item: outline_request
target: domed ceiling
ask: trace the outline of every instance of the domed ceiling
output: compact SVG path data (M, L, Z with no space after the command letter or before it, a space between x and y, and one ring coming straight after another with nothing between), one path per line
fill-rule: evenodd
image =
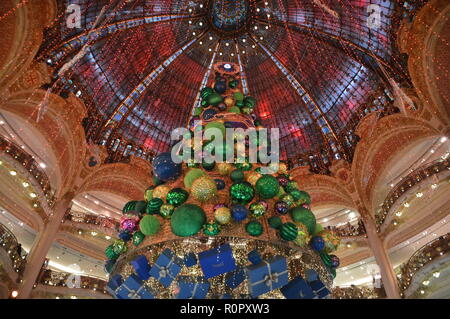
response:
M90 117L85 123L89 139L105 144L111 151L123 151L150 158L154 153L168 150L170 146L170 134L175 127L186 126L194 108L199 102L199 90L214 78L209 71L214 62L229 61L241 65L244 91L258 100L257 113L266 127L280 127L280 142L282 157L298 165L319 157L321 163L328 163L334 158L350 158L355 142L353 129L364 112L378 108L390 98L384 89L385 80L380 65L392 76L404 76L401 60L394 47L394 35L398 23L396 2L388 0L275 0L268 1L222 0L199 1L150 0L73 0L59 2L59 19L47 33L48 40L41 49L40 57L55 67L55 74L68 62L71 67L58 78L88 104ZM70 4L78 4L81 9L81 28L68 28L66 7ZM380 20L375 20L373 15L379 13Z

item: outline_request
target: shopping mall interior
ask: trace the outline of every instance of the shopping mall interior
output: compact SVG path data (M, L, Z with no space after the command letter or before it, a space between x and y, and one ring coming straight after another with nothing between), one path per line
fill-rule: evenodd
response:
M141 299L229 298L450 299L450 1L442 0L0 0L0 10L0 174L0 299ZM231 145L257 146L258 159L252 162L249 150L244 161L218 159L228 146L206 132L211 128L218 133L240 128L256 133L256 141L233 130ZM262 149L280 159L280 164L261 160ZM198 133L205 139L197 145L184 138ZM174 150L183 155L195 156L178 164L174 158ZM182 140L172 137L179 128L186 128ZM206 160L207 149L216 156L212 163ZM271 138L262 139L266 128Z

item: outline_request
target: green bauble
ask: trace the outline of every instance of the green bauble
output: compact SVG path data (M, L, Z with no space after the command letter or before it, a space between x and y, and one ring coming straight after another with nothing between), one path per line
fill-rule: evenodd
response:
M148 201L143 200L141 201L137 201L135 207L135 211L136 211L140 214L144 214L146 210L147 202Z
M321 251L319 254L323 262L328 269L332 268L332 262L331 258L328 253L324 252L326 251Z
M252 236L258 237L259 236L263 233L263 227L261 223L257 221L251 221L247 223L245 228L247 233Z
M217 222L211 221L204 225L204 229L203 231L205 235L210 236L215 236L220 233L221 228L219 224Z
M129 211L135 210L135 206L137 202L138 201L129 201L131 202L127 202L124 206L122 211L124 214L128 212Z
M153 192L154 186L151 186L145 191L144 196L145 201L147 201L147 202L153 198L152 194Z
M285 188L286 192L290 193L292 191L295 189L298 189L298 184L296 183L298 182L292 181L290 182L289 182Z
M105 250L105 254L107 258L107 259L112 260L116 260L118 258L119 254L118 254L114 251L113 244L110 244Z
M302 196L301 191L297 189L295 189L288 193L294 198L294 201L298 201Z
M243 114L250 114L252 113L252 109L247 107L243 107L241 110Z
M232 181L236 183L238 182L242 182L244 179L244 174L242 170L238 169L232 171L230 177Z
M289 206L290 206L294 203L294 199L293 199L292 195L288 194L285 194L280 197L281 201L285 202Z
M321 232L322 230L323 232L323 226L321 224L317 223L316 224L315 230L313 234L314 236Z
M208 201L214 198L217 193L217 186L215 181L210 177L206 175L195 180L191 188L191 193L193 197L203 203Z
M244 97L243 93L241 92L234 92L233 94L233 98L237 101L243 101Z
M241 114L241 110L240 109L238 106L234 106L230 108L229 111L230 113Z
M205 170L210 171L212 171L213 170L215 166L215 162L209 163L208 163L204 161L202 162L202 166Z
M208 104L211 105L216 106L222 102L223 102L223 99L221 95L215 92L212 92L214 93L209 94L206 99Z
M178 236L182 237L186 237L194 235L198 233L201 229L203 225L206 221L206 217L204 211L199 206L191 204L184 204L175 209L171 219L171 228L173 233Z
M152 198L147 204L145 212L148 214L158 214L161 206L164 204L163 200L159 198Z
M256 185L256 189L258 193L262 198L266 199L270 199L274 197L278 194L280 186L279 185L278 180L274 177L270 175L264 175L257 181Z
M298 233L298 229L296 225L294 223L288 222L286 223L284 223L280 228L280 234L281 238L287 241L292 241L296 239Z
M310 210L300 206L291 209L290 212L291 217L294 222L298 222L303 224L307 227L309 234L310 234L314 233L316 225L316 219L314 215Z
M253 199L254 195L254 190L251 184L247 182L240 182L238 183L234 183L230 188L230 195L232 200L239 203L245 204L249 202Z
M275 229L279 229L282 225L282 221L280 217L276 216L273 216L268 219L269 225L271 228Z
M210 87L206 87L202 89L200 93L202 99L203 99L207 98L210 94L214 93L214 89Z
M207 174L202 170L198 168L191 168L186 174L184 178L184 184L185 188L190 189L192 185L193 182L198 178Z
M244 162L246 163L235 163L234 165L239 169L243 171L248 171L252 169L252 164L248 162Z
M244 98L244 103L245 107L253 108L256 104L256 99L252 97L248 96Z
M298 191L297 193L296 191L297 197L297 199L292 192L290 192L294 197L296 201L298 201L299 204L306 204L310 205L311 203L311 199L310 195L307 192L303 191Z
M286 192L285 192L283 187L279 187L279 191L276 197L279 198L280 198L286 194Z
M132 241L134 246L139 246L145 238L145 236L141 231L137 231L133 234Z
M236 79L229 81L228 86L229 84L229 87L233 89L237 87L239 83L238 80L234 80Z
M175 207L173 205L169 204L165 204L161 206L160 211L160 215L165 219L170 219L174 211Z
M182 204L188 199L189 195L189 193L185 190L181 188L174 188L167 194L166 201L167 203L172 205L176 207Z
M158 218L152 215L145 215L141 220L139 224L140 231L145 235L153 235L157 233L159 231L160 227L160 222Z
M119 239L120 240L116 240L112 245L112 250L113 250L115 254L119 255L127 251L127 247L124 241Z
M298 230L297 225L296 225L293 223L284 223L280 228L280 237L285 240L287 241L291 241L297 238Z
M260 203L256 202L258 203L255 203L251 204L249 208L251 212L254 217L258 218L264 215L266 211L266 209L264 205Z

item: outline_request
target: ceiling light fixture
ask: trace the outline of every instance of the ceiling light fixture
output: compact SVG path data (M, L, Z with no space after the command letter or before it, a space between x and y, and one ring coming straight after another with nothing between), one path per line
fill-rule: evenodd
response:
M13 170L11 172L10 170L10 175L15 176L17 175L17 172Z
M30 193L30 197L32 198L36 198L38 196L34 193Z
M420 198L424 195L423 194L422 192L418 192L417 194L416 192L416 197Z

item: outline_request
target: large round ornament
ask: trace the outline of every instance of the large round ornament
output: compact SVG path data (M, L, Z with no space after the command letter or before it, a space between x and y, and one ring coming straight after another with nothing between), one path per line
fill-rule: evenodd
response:
M162 199L158 198L153 198L147 203L146 212L148 214L158 214L160 210L160 208L163 204L164 203Z
M110 260L116 260L118 258L119 254L116 253L113 248L113 244L111 244L105 249L105 253L106 257Z
M232 171L230 177L232 181L236 183L238 182L242 182L244 179L244 174L242 170L238 169Z
M181 188L175 188L170 191L169 192L166 197L166 202L176 207L184 203L188 199L189 195L189 193L185 190Z
M305 247L309 243L311 238L308 231L307 227L304 224L300 223L296 223L296 225L298 229L297 236L294 240L294 243L299 246L301 247Z
M311 247L316 251L320 252L321 251L325 248L325 243L322 237L318 236L313 236L310 243Z
M163 181L167 181L176 179L180 176L182 171L182 167L181 163L176 163L172 160L172 156L170 152L166 152L160 154L155 157L152 163L153 171L154 175L159 179Z
M132 240L133 245L136 246L140 245L143 241L145 239L145 235L140 231L136 231L133 235Z
M159 231L160 227L160 222L158 218L152 215L145 215L141 220L139 226L141 232L145 235L153 235L157 233Z
M169 192L171 188L169 186L165 185L158 185L153 191L153 199L158 198L164 200Z
M206 221L206 217L204 211L199 206L191 204L184 204L175 209L171 219L171 228L173 233L178 236L182 237L186 237L194 235L199 232Z
M317 235L321 237L322 237L325 243L325 246L324 250L326 253L330 253L336 250L337 250L338 247L340 243L340 239L333 231L329 230L323 230Z
M219 94L214 92L209 95L208 94L207 100L206 98L208 104L211 105L216 106L222 102L223 102L222 96Z
M185 188L190 189L192 185L192 183L197 179L207 174L202 170L198 168L191 168L186 174L184 178L184 184Z
M262 203L256 202L257 203L252 203L249 208L251 213L254 217L258 218L264 215L266 211L266 207Z
M292 219L294 222L298 222L303 224L307 227L310 234L314 233L316 225L316 219L314 215L311 211L300 206L301 207L295 207L290 210L290 214Z
M256 237L260 236L263 232L263 227L261 223L257 221L251 221L247 223L245 228L247 233L252 236Z
M160 208L159 212L161 216L165 219L170 219L175 209L175 208L173 205L169 204L163 204Z
M296 239L298 233L298 229L296 225L294 223L288 222L283 224L282 224L280 228L280 237L285 240L288 241L292 241L295 239Z
M275 203L275 210L277 214L284 215L289 211L289 207L287 203L283 201L279 201Z
M230 191L231 199L236 202L245 204L249 202L253 199L254 195L254 190L251 184L247 182L238 182L240 183L235 183L230 187Z
M124 214L128 212L129 211L135 210L135 208L137 201L130 201L126 203L123 208L122 211Z
M258 193L262 198L266 199L270 199L274 197L278 194L280 186L276 178L270 175L263 175L257 182L255 187Z
M318 223L316 223L316 225L313 235L316 235L320 233L324 229L322 225Z
M241 221L246 219L248 215L248 210L245 206L237 204L238 205L234 205L231 210L232 216L235 221Z
M229 208L225 207L220 207L214 210L214 217L217 222L222 225L228 224L231 220L231 212Z
M210 200L216 196L217 192L217 187L215 181L210 177L205 175L195 180L192 185L191 189L191 193L193 197L201 202L206 202Z
M220 225L216 222L212 221L204 225L203 233L208 236L215 236L220 233L221 227L220 229Z
M224 81L216 81L216 82L214 86L215 91L220 94L224 94L227 88L226 82Z
M280 217L277 216L273 216L268 219L269 226L274 229L279 229L282 225L282 221Z

